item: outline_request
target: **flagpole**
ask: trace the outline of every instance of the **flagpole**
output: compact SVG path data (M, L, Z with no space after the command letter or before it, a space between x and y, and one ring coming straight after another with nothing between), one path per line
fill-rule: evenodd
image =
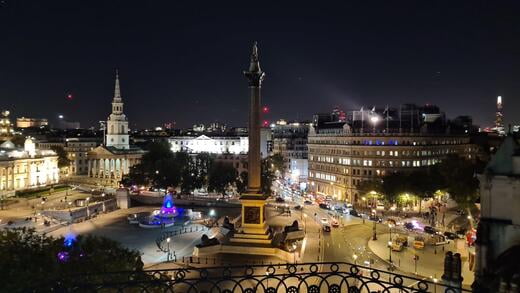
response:
M390 132L389 131L389 108L387 104L386 106L386 133Z
M399 133L402 133L402 104L400 104L399 115Z

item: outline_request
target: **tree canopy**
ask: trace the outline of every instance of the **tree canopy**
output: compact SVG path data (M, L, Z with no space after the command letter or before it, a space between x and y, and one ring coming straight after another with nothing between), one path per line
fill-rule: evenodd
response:
M208 190L217 192L223 194L225 193L229 186L235 183L237 179L238 175L237 171L231 164L220 162L215 162L212 166L210 170L209 175Z
M70 160L67 153L62 146L51 146L51 150L53 150L58 156L58 167L60 168L69 167L70 165Z
M56 286L58 279L63 286L67 287L81 276L88 274L122 271L142 271L143 265L139 252L122 247L119 243L106 238L94 236L79 236L75 238L54 238L39 234L31 229L2 229L0 233L0 273L5 281L2 285L2 291L9 292L31 292L35 290L43 292L51 291L49 286ZM91 281L102 281L94 276Z

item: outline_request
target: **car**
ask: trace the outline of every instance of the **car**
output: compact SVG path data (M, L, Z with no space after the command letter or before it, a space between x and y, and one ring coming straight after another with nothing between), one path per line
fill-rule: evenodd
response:
M415 238L415 239L413 243L413 247L416 249L423 249L425 245L425 242L423 237L418 236L416 237Z
M286 201L281 197L277 197L276 200L276 202L281 202L282 203Z
M458 239L458 235L457 234L452 232L447 231L442 234L448 238L448 239L453 240Z
M302 210L303 208L303 206L301 205L298 205L294 206L294 209L297 210Z
M408 237L403 235L401 235L397 236L394 240L396 242L400 242L403 246L407 247L408 245Z
M392 240L392 245L391 247L392 251L402 251L404 244L400 242L395 240L393 242Z
M382 219L379 217L375 215L370 215L369 220L374 221L380 223L382 222Z
M349 209L353 208L353 205L349 203L345 203L344 206L345 208Z
M329 222L327 218L322 218L321 221L322 225L328 224Z
M342 208L341 211L341 213L345 214L349 214L349 209L347 208Z
M328 204L324 203L320 203L319 206L320 208L325 209L329 209L330 207Z
M323 231L326 232L331 232L331 226L327 224L325 225L323 225Z
M335 220L334 221L333 220L331 224L333 228L334 226L335 228L339 227L339 222Z
M356 217L362 217L362 214L358 213L356 210L352 209L353 210L350 210L349 214Z
M312 201L308 200L305 200L304 203L306 205L312 205Z
M430 226L425 226L423 229L425 233L432 234L436 234L437 230L436 232L436 229Z
M392 224L394 226L398 226L403 225L403 223L399 217L388 217L386 221L387 224Z
M411 222L406 222L405 224L404 222L404 227L409 230L411 231L416 229L416 226Z

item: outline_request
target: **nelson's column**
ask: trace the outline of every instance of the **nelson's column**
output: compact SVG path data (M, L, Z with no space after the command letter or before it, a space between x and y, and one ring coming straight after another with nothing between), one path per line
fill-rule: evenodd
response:
M248 187L246 192L241 195L240 200L242 204L242 221L241 230L230 240L233 242L244 242L271 245L271 236L267 231L267 227L265 219L265 201L268 196L262 193L261 188L261 164L260 141L260 112L261 86L265 73L261 70L259 62L257 45L255 41L252 49L249 70L243 72L249 82L250 96L249 121L249 139L248 162Z

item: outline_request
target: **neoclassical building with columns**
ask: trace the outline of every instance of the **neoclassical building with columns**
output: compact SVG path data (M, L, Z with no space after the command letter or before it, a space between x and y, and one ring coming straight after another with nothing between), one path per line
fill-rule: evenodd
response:
M125 174L128 174L131 167L139 163L144 153L142 149L129 145L129 135L128 120L123 111L124 104L121 97L118 73L116 71L115 89L112 104L112 112L106 122L106 136L104 144L97 147L88 153L87 157L88 163L88 176L96 181L96 183L103 185L117 186Z

